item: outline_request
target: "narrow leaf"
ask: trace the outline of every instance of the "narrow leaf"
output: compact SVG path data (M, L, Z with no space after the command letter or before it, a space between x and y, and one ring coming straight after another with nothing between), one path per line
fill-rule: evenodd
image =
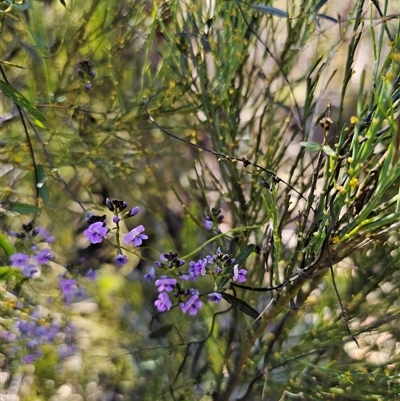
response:
M324 145L322 148L323 152L329 156L336 156L336 154L334 150L329 146L328 145Z
M46 118L33 106L31 102L27 99L19 92L7 83L4 81L0 80L0 91L7 97L23 109L28 112L34 117L43 123L46 121Z
M258 311L253 308L248 304L244 301L230 294L222 293L221 292L222 297L229 303L233 306L239 308L242 312L255 319L259 317L259 315Z
M12 244L10 243L5 235L0 233L0 247L4 250L5 254L9 257L15 253L16 253L16 251Z
M22 203L17 203L17 202L11 204L10 209L11 211L16 212L21 214L25 214L38 213L40 210L41 209L33 205Z
M262 12L262 13L271 15L283 18L287 18L289 17L288 13L277 8L271 6L267 6L255 4L253 4L252 7Z
M313 142L300 142L300 146L304 147L306 150L310 152L317 151L321 150L321 146L319 143Z
M15 64L5 61L0 60L0 64L4 65L5 66L15 68L21 69L25 69L27 68L16 64Z
M328 0L321 0L315 7L314 11L316 12L317 11L326 4Z
M43 165L39 165L37 166L38 178L38 182L37 184L39 195L43 200L45 204L47 204L49 200L49 192L47 186L45 185L45 181L47 181L48 177L46 173L45 172Z
M172 330L173 326L173 324L166 324L162 326L155 330L150 332L149 334L149 338L153 338L152 339L164 336Z
M338 20L334 18L324 14L316 14L316 17L322 18L334 23L338 23Z

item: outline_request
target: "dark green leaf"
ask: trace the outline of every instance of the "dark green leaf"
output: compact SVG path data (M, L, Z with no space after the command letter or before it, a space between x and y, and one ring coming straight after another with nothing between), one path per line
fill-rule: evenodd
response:
M258 311L253 308L244 301L232 295L224 293L221 293L222 297L229 303L233 306L239 308L242 312L255 319L259 317L259 315Z
M150 332L149 334L149 338L157 338L165 335L172 330L173 326L173 324L166 324L155 330Z
M233 271L234 266L238 263L239 266L243 264L248 257L255 249L255 245L253 244L249 244L243 251L239 253L235 259L235 263L227 267L223 273L222 271L222 276L217 283L217 288L220 289L228 282L230 277L229 276Z
M319 1L315 7L314 11L316 12L317 11L326 4L328 0L323 0Z
M288 18L288 13L277 8L271 6L267 6L255 4L253 4L252 7L262 12L262 13L271 15L283 18Z
M46 121L45 117L37 110L35 106L19 92L7 83L1 80L0 81L0 91L7 97L23 109L28 112L34 117L42 123Z
M334 18L324 14L316 14L316 17L322 18L334 23L338 23L338 20Z
M41 209L33 205L22 203L12 203L10 209L12 211L22 214L38 213L40 210Z
M45 185L45 181L46 181L48 177L45 172L44 169L43 165L38 165L37 168L38 177L38 181L37 185L38 187L39 195L43 200L45 204L48 204L49 198L49 192L47 186Z

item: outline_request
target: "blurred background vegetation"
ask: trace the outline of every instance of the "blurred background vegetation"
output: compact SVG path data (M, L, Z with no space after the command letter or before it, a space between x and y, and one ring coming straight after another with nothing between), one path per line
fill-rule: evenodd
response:
M23 122L12 97L1 94L2 230L6 234L34 218L57 238L52 249L58 254L52 268L56 274L61 265L85 257L84 266L98 270L99 278L89 286L87 299L68 308L57 305L57 312L70 316L80 329L80 355L59 367L49 354L31 366L3 363L2 370L28 379L19 394L21 400L386 400L400 398L399 261L399 139L400 54L399 7L395 1L279 1L260 3L197 1L90 0L85 2L0 0L1 80L22 94L46 118L43 122L27 110ZM187 261L215 252L218 246L233 256L250 243L257 244L260 253L249 256L246 286L273 290L228 289L263 315L256 324L243 312L223 301L218 307L207 303L195 318L184 315L176 309L155 317L156 288L141 278L162 252L175 251ZM108 214L105 198L123 199L131 206L140 205L142 212L135 221L144 225L149 236L140 256L130 255L130 263L119 270L111 263L115 252L111 247L90 245L83 236L85 211ZM33 301L57 291L50 278L31 281L25 293ZM220 235L205 229L203 223L213 207L225 214ZM213 290L211 281L200 290ZM11 382L3 381L5 395Z

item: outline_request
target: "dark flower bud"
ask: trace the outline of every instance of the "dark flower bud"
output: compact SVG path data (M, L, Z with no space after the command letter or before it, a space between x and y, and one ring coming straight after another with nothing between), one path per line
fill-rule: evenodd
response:
M248 167L251 163L250 161L244 158L241 159L241 160L244 166L244 167Z
M86 83L85 86L85 90L88 91L91 89L92 85L91 83Z
M23 224L22 226L23 228L26 232L30 232L33 228L33 224L32 221L27 224Z
M114 205L112 201L108 198L106 198L106 202L105 200L106 205L110 211L114 211Z
M106 215L98 216L99 215L94 215L90 213L88 217L86 218L86 222L90 225L97 222L102 222L104 226L105 225Z
M262 180L261 183L262 186L270 190L271 188L271 187L266 181Z
M17 238L22 239L26 237L26 234L22 232L17 232L15 235Z

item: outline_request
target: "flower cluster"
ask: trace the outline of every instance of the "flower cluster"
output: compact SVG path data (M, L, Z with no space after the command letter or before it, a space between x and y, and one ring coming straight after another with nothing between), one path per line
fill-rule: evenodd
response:
M50 244L54 241L54 237L49 234L44 228L34 228L32 222L22 225L23 230L19 232L11 232L11 235L22 241L20 243L21 247L24 252L18 252L10 256L10 262L12 266L19 268L24 276L30 278L40 274L42 267L47 265L55 257L50 248Z
M77 70L77 72L81 79L85 84L85 88L87 92L88 91L90 90L92 86L92 80L95 78L96 74L95 70L93 69L94 65L93 63L87 60L86 60L79 62Z
M172 252L161 254L160 260L154 263L158 271L162 271L161 275L155 282L159 293L158 298L154 303L155 306L160 313L171 309L173 302L171 301L170 294L177 299L183 313L187 312L191 315L196 315L198 310L203 304L200 300L200 294L198 290L192 287L187 289L184 288L185 282L195 281L204 276L213 276L214 282L220 277L227 277L240 283L246 281L247 270L243 269L239 269L239 265L235 263L235 259L224 253L218 248L214 255L208 255L203 258L196 261L190 261L188 269L184 270L185 261L178 258L176 253ZM219 303L222 298L222 294L218 292L209 292L208 297L209 301ZM150 267L149 273L145 274L145 278L151 281L155 279L157 275L154 267Z
M209 215L208 214L204 220L204 226L207 230L211 230L218 226L222 221L224 218L224 214L221 214L221 210L220 209L218 210L212 207L211 212L211 216ZM220 233L220 231L217 227L216 232L216 233Z
M30 315L26 316L22 313L16 317L14 324L8 329L1 330L0 341L4 347L12 347L12 355L15 357L19 356L24 363L32 363L43 356L43 347L51 344L55 345L58 351L58 356L60 360L64 359L75 354L77 350L76 341L77 328L70 322L60 324L41 316L38 310L34 310Z
M137 206L125 212L127 205L126 201L115 200L117 199L111 200L107 197L106 201L106 205L108 208L114 215L112 220L115 225L116 235L116 242L117 254L114 258L114 261L117 265L122 266L128 262L127 256L123 253L120 241L120 221L126 219L136 216L139 212L139 207ZM104 215L100 216L89 213L89 214L85 221L90 225L84 232L84 234L92 244L99 244L105 239L107 239L107 235L111 230L108 229L106 225L106 216ZM145 229L143 225L139 225L124 235L124 242L126 246L133 245L134 247L138 247L149 237L144 233Z

